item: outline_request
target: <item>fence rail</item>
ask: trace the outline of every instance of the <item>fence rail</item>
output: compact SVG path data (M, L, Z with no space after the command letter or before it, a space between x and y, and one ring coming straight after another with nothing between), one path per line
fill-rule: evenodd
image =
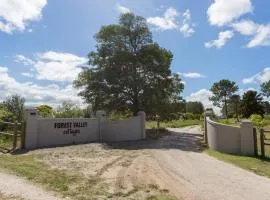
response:
M0 149L4 149L9 152L12 151L13 151L17 148L18 142L18 138L22 139L21 140L21 147L23 147L24 143L24 124L23 122L6 122L0 121L0 124L7 125L13 126L12 127L12 128L6 131L0 131L0 136L12 136L12 148L7 148L6 145L0 144Z
M267 141L270 141L270 137L269 139L266 135L266 133L270 133L270 130L268 130L260 129L260 138L261 150L261 154L262 158L266 158L266 146L270 146L270 142ZM268 154L270 151L269 149L267 152ZM268 156L270 156L269 154Z

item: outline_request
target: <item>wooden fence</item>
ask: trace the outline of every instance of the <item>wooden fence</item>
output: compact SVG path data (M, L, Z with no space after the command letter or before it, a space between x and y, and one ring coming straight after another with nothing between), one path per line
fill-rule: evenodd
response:
M24 148L24 132L25 126L23 122L20 123L16 122L4 122L0 121L0 125L3 127L0 130L0 134L2 141L0 144L0 151L5 152L11 152L17 149L18 148Z
M270 130L268 130L260 129L260 138L261 154L262 158L264 158L269 157L270 159Z

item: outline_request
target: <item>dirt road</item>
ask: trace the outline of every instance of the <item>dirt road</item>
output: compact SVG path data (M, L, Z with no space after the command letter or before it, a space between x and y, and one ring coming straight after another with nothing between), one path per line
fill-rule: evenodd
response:
M170 193L178 199L195 200L252 200L256 199L265 200L270 200L270 179L256 175L232 165L215 159L201 152L199 146L200 136L198 127L179 129L170 129L171 134L164 137L156 141L131 142L116 144L90 144L37 150L29 153L33 155L37 154L40 159L42 157L43 162L52 167L82 174L86 177L97 177L108 185L108 191L112 194L121 192L126 194L123 199L145 199L149 193L157 194L160 192ZM22 194L18 188L23 188L25 184L22 180L15 182L16 187L10 188L8 184L14 185L14 182L5 181L10 178L0 173L0 192L6 189L15 195ZM44 200L39 197L47 193L37 188L32 188L38 198L23 198L28 199Z

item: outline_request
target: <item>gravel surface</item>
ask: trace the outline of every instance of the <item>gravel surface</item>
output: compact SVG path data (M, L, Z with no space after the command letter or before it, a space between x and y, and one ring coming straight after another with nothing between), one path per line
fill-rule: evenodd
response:
M252 200L256 199L263 200L270 200L270 179L260 176L227 163L220 161L201 152L199 145L201 135L199 131L199 127L189 127L178 129L170 129L171 134L164 137L156 141L148 141L114 144L90 144L37 150L29 153L32 154L42 154L45 163L54 167L84 174L86 176L94 176L102 178L109 186L109 190L113 193L130 191L137 185L146 185L166 191L180 199L195 200ZM26 200L59 200L55 195L30 184L22 179L11 175L0 173L0 192L5 194L23 197ZM124 199L138 199L133 195ZM141 196L148 195L143 193Z

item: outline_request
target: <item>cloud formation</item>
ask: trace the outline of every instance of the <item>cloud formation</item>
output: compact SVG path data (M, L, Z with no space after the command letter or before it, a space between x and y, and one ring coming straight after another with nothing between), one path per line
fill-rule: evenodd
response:
M43 80L59 82L72 82L77 76L81 70L80 66L88 62L87 58L77 56L73 54L60 52L49 51L44 53L37 53L34 59L27 58L22 55L18 55L14 58L16 62L20 62L24 64L32 67L31 74L32 75L24 73L24 75L34 77L39 80Z
M131 13L131 10L130 9L119 4L116 4L115 7L116 11L118 11L118 12L123 14L127 13Z
M223 47L234 35L233 31L232 31L226 30L228 31L220 32L217 40L213 40L208 42L205 42L205 47L208 48L213 48L211 47L219 48Z
M243 84L252 84L261 83L259 84L266 82L270 80L270 68L265 68L263 71L256 74L248 78L244 78L242 81Z
M169 30L176 30L180 32L185 36L183 37L188 37L195 33L194 27L196 26L192 23L192 18L191 13L188 9L183 13L178 12L175 8L171 7L169 7L161 17L157 16L155 17L151 17L147 18L147 22L152 25L158 30L162 31Z
M45 6L46 6L47 2L47 0L1 0L0 3L0 31L10 34L16 31L18 31L23 32L28 24L33 21L37 21L41 19L42 17L42 11Z

